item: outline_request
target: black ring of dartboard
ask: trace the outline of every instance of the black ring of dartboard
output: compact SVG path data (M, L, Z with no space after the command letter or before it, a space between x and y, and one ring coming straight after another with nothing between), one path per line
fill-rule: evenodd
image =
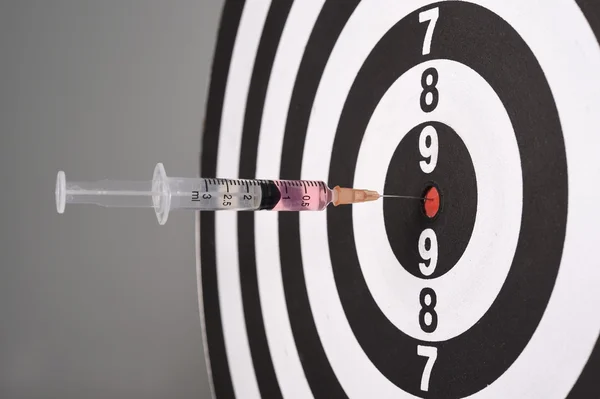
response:
M341 302L353 332L365 353L382 374L399 387L415 395L429 397L463 397L479 391L492 383L505 372L523 351L538 325L551 295L560 265L566 228L568 195L566 155L560 120L552 94L541 67L526 43L508 23L484 7L464 2L442 2L429 5L408 15L397 23L377 44L362 66L350 90L339 123L331 159L330 183L352 186L361 141L369 121L378 103L389 87L408 70L428 60L447 59L466 65L482 76L499 96L511 120L520 153L523 182L523 202L521 226L515 228L519 235L517 246L508 276L493 304L475 325L465 332L446 341L428 342L415 339L395 327L385 316L375 302L363 277L355 246L348 245L349 235L353 239L352 209L342 208L328 212L327 217L332 266ZM429 56L422 56L422 44L427 25L419 22L420 12L438 7L440 12ZM436 373L431 374L427 393L420 390L421 375L428 358L417 355L418 345L437 347ZM513 78L527 76L516 85ZM538 193L545 193L545 201L539 201ZM338 231L349 232L341 240ZM444 93L439 91L439 101L444 101ZM438 79L445 79L441 68ZM477 182L478 186L494 182Z

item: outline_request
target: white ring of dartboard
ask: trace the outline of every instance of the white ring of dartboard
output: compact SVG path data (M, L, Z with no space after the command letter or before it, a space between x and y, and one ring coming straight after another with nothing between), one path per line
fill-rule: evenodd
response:
M594 253L600 216L596 209L600 112L600 3L588 0L524 1L295 1L226 1L214 61L202 147L201 172L202 177L322 180L330 184L418 196L431 184L440 190L443 205L435 219L424 216L420 201L391 199L319 212L228 212L202 213L198 220L198 271L203 325L213 391L218 398L237 397L357 397L524 397L600 397L600 346L599 342L600 263Z

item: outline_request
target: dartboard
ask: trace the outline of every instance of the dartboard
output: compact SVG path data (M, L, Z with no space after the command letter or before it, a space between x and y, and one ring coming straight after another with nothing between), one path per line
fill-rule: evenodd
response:
M203 177L319 180L333 186L366 188L383 193L417 196L434 189L440 206L424 209L423 202L389 198L368 203L328 208L321 212L204 212L197 219L198 277L205 345L213 391L216 398L464 398L600 398L600 314L600 285L598 187L600 180L600 2L593 0L483 0L469 1L365 0L233 1L224 5L214 60L203 136L200 173Z

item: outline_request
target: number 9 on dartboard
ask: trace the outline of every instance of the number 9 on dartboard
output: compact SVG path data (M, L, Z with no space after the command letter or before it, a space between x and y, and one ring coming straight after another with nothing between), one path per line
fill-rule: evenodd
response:
M361 205L331 208L324 212L205 212L197 217L198 276L202 319L213 395L222 398L600 398L600 314L600 261L594 255L600 222L595 201L598 195L600 132L600 2L589 0L386 1L299 1L225 1L213 63L205 127L202 138L201 175L237 178L322 180L331 186L368 187L382 192L424 198L413 202L389 198Z

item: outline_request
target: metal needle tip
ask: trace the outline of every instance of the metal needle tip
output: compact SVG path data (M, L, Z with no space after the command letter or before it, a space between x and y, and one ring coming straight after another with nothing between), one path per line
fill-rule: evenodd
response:
M429 198L419 197L413 196L409 196L391 195L380 195L380 198L395 198L408 199L427 200L432 200Z

